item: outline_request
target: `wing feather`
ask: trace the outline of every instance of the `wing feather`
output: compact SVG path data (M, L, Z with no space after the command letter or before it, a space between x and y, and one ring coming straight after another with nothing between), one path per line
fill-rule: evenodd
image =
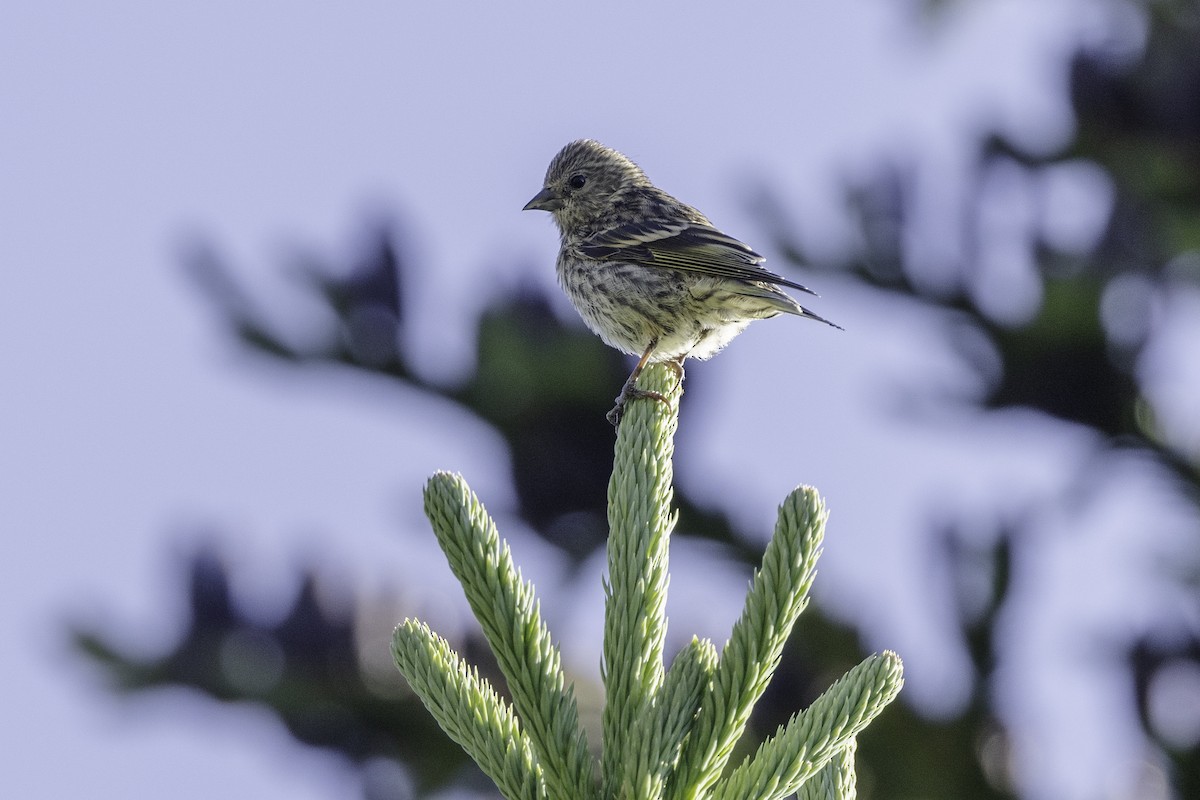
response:
M601 260L617 260L696 273L751 283L760 282L790 287L815 296L815 292L800 284L782 277L760 266L766 259L746 245L709 225L683 221L671 225L657 221L629 223L591 236L579 247L585 256Z

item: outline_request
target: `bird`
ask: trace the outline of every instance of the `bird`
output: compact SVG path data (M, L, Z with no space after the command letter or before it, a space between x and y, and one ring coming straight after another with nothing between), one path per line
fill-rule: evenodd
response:
M685 359L705 360L717 354L752 321L788 314L819 321L840 330L840 326L808 310L779 287L787 287L815 296L814 291L763 268L764 257L747 245L716 228L702 213L654 185L638 165L621 153L592 139L579 139L564 146L550 162L541 189L522 209L549 211L561 235L555 270L558 282L588 328L610 346L639 359L606 418L617 428L628 402L639 397L667 401L661 393L636 388L637 379L648 363L669 363L682 381Z

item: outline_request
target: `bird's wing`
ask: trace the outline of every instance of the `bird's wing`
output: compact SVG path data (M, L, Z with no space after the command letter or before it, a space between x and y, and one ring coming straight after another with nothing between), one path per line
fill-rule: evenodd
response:
M811 294L817 294L803 285L784 278L760 266L765 259L745 244L708 225L684 221L669 223L655 222L631 222L599 233L585 239L580 248L585 256L606 261L622 261L679 270L746 282L762 282L790 287Z

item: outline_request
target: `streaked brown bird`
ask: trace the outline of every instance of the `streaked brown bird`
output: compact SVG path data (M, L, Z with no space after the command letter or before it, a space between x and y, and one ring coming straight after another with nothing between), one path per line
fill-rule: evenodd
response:
M685 358L707 359L721 350L752 321L788 313L840 327L806 309L778 287L784 286L815 295L809 288L763 269L764 258L745 244L717 230L702 213L653 185L637 165L619 152L587 138L567 144L550 163L542 189L523 208L550 211L559 229L561 242L556 264L558 281L589 328L610 346L639 358L607 418L618 426L626 403L641 396L666 401L662 395L635 388L637 378L648 362L673 363L681 376Z

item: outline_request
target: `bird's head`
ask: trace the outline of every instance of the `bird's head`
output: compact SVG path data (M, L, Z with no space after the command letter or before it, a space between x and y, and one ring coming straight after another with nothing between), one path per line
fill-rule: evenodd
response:
M524 210L543 210L552 213L561 231L593 228L613 211L616 200L624 192L632 188L649 185L649 181L639 167L622 154L593 140L584 139L572 142L564 147L550 163L542 190L524 206Z

